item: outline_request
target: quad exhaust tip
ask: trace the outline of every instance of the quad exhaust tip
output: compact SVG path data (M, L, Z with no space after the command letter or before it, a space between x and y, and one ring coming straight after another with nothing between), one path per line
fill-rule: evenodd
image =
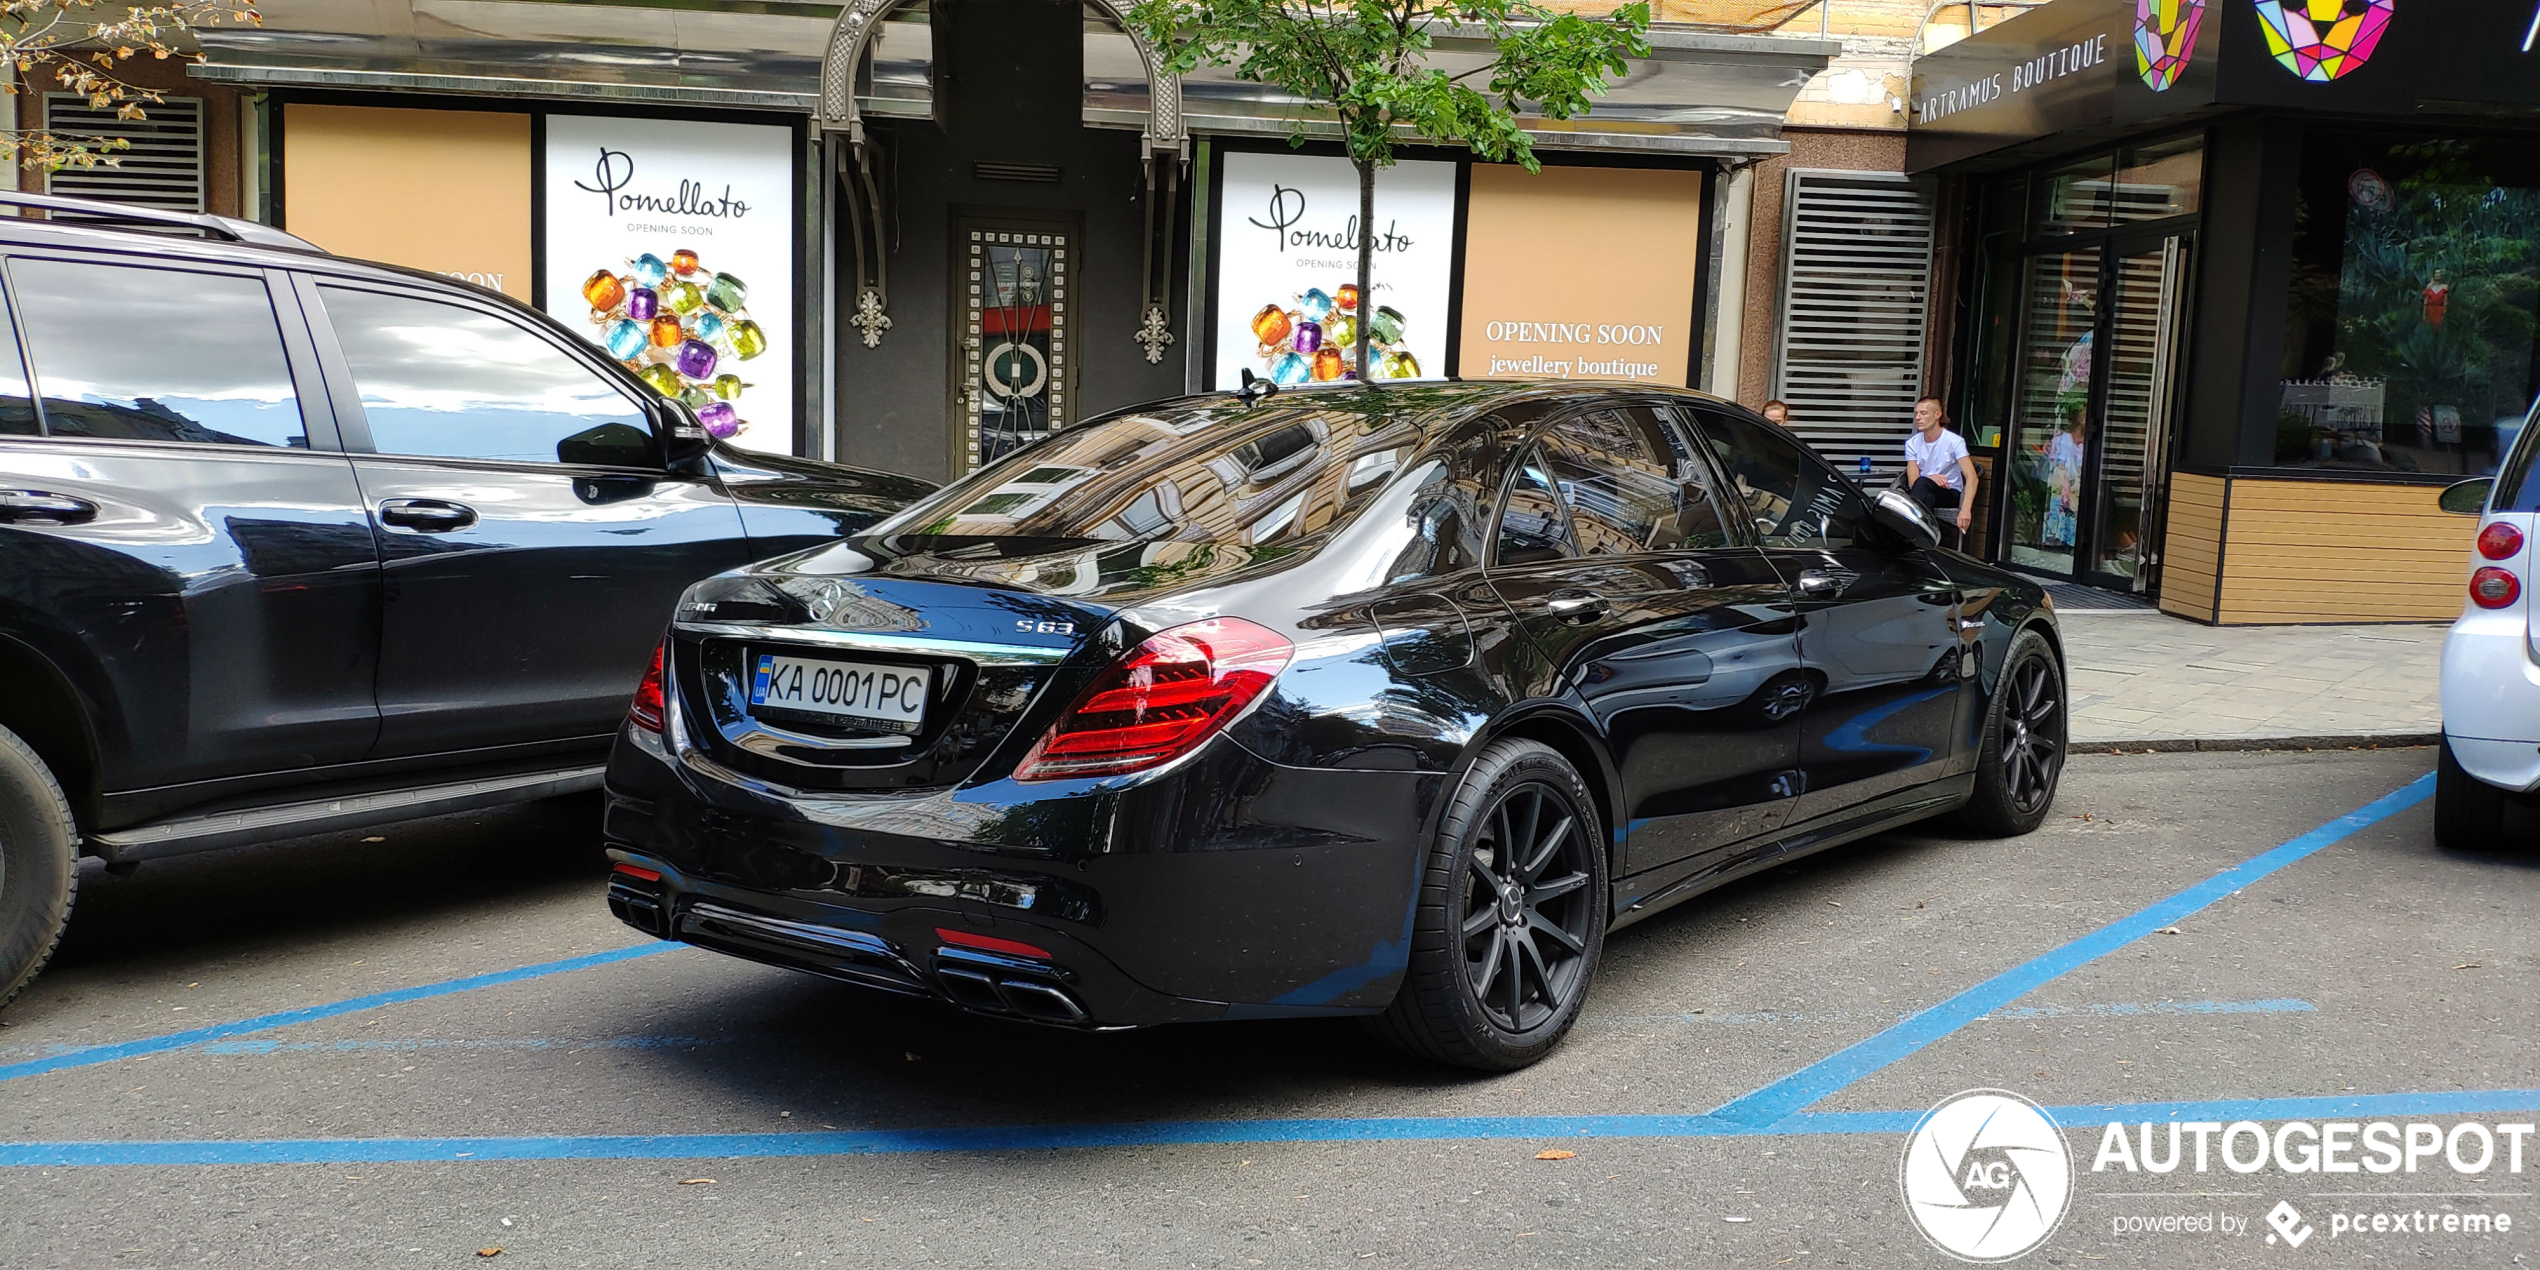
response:
M1017 1016L1033 1021L1066 1026L1082 1026L1089 1022L1091 1016L1063 988L1021 977L997 975L966 967L939 966L935 973L947 996L960 1006L978 1012Z

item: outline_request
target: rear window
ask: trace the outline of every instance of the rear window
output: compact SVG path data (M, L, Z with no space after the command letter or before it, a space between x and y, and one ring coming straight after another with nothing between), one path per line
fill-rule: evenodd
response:
M892 554L957 552L966 557L1028 555L1098 542L1160 541L1275 549L1326 533L1347 522L1409 460L1422 435L1408 415L1301 406L1248 408L1231 404L1169 414L1134 413L1071 428L952 484L876 526L860 539Z
M2495 511L2540 512L2540 480L2534 480L2532 469L2540 458L2540 432L2530 425L2540 419L2540 402L2536 402L2515 435L2500 448L2507 455L2497 474L2498 485L2491 504Z

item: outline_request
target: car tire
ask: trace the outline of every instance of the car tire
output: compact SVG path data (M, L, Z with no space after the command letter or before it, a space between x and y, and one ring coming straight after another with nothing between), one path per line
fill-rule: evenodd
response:
M2068 699L2062 666L2046 638L2032 629L2019 632L2009 646L1985 724L1972 797L1955 815L1956 826L1974 835L1994 838L2018 836L2033 831L2050 812L2068 746Z
M2438 845L2451 850L2490 850L2503 840L2505 811L2513 795L2472 776L2459 764L2446 736L2439 747L2435 794L2435 835Z
M54 951L67 924L78 884L77 830L65 795L42 759L14 733L0 727L0 1006L4 1006L38 973Z
M1373 1025L1378 1036L1399 1050L1443 1063L1487 1071L1516 1070L1540 1060L1556 1047L1579 1016L1600 956L1610 903L1606 841L1590 790L1575 768L1555 750L1532 740L1508 739L1492 743L1477 757L1445 809L1423 866L1406 977L1395 999ZM1522 839L1524 851L1502 849Z

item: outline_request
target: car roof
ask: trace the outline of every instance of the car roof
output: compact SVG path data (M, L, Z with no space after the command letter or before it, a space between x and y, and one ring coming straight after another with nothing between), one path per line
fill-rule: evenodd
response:
M1743 406L1708 393L1672 386L1620 380L1472 380L1450 377L1438 380L1390 381L1368 384L1337 382L1284 388L1255 402L1261 406L1312 407L1363 412L1410 413L1449 427L1508 406L1539 402L1554 406L1609 398L1686 400L1743 412ZM1087 422L1100 422L1130 414L1149 417L1224 411L1232 392L1222 391L1158 400L1110 412Z
M501 293L444 274L340 256L271 226L224 216L166 211L93 200L17 194L0 190L0 245L141 254L178 262L314 271L401 285L421 283L435 289L482 297L498 297ZM50 216L63 213L98 219L65 220L5 214L15 207L41 208Z

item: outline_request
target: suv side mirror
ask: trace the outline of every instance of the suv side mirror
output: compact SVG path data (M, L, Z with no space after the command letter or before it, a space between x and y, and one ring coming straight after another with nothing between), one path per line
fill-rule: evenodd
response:
M2494 482L2493 477L2476 477L2457 482L2444 488L2438 496L2439 509L2447 513L2475 516L2482 514L2490 497Z
M691 471L699 464L712 449L712 435L687 405L674 399L662 398L660 402L666 467L674 471Z
M1912 550L1938 545L1942 537L1940 528L1924 506L1904 491L1890 487L1873 492L1869 499L1872 518L1883 527L1895 535Z

